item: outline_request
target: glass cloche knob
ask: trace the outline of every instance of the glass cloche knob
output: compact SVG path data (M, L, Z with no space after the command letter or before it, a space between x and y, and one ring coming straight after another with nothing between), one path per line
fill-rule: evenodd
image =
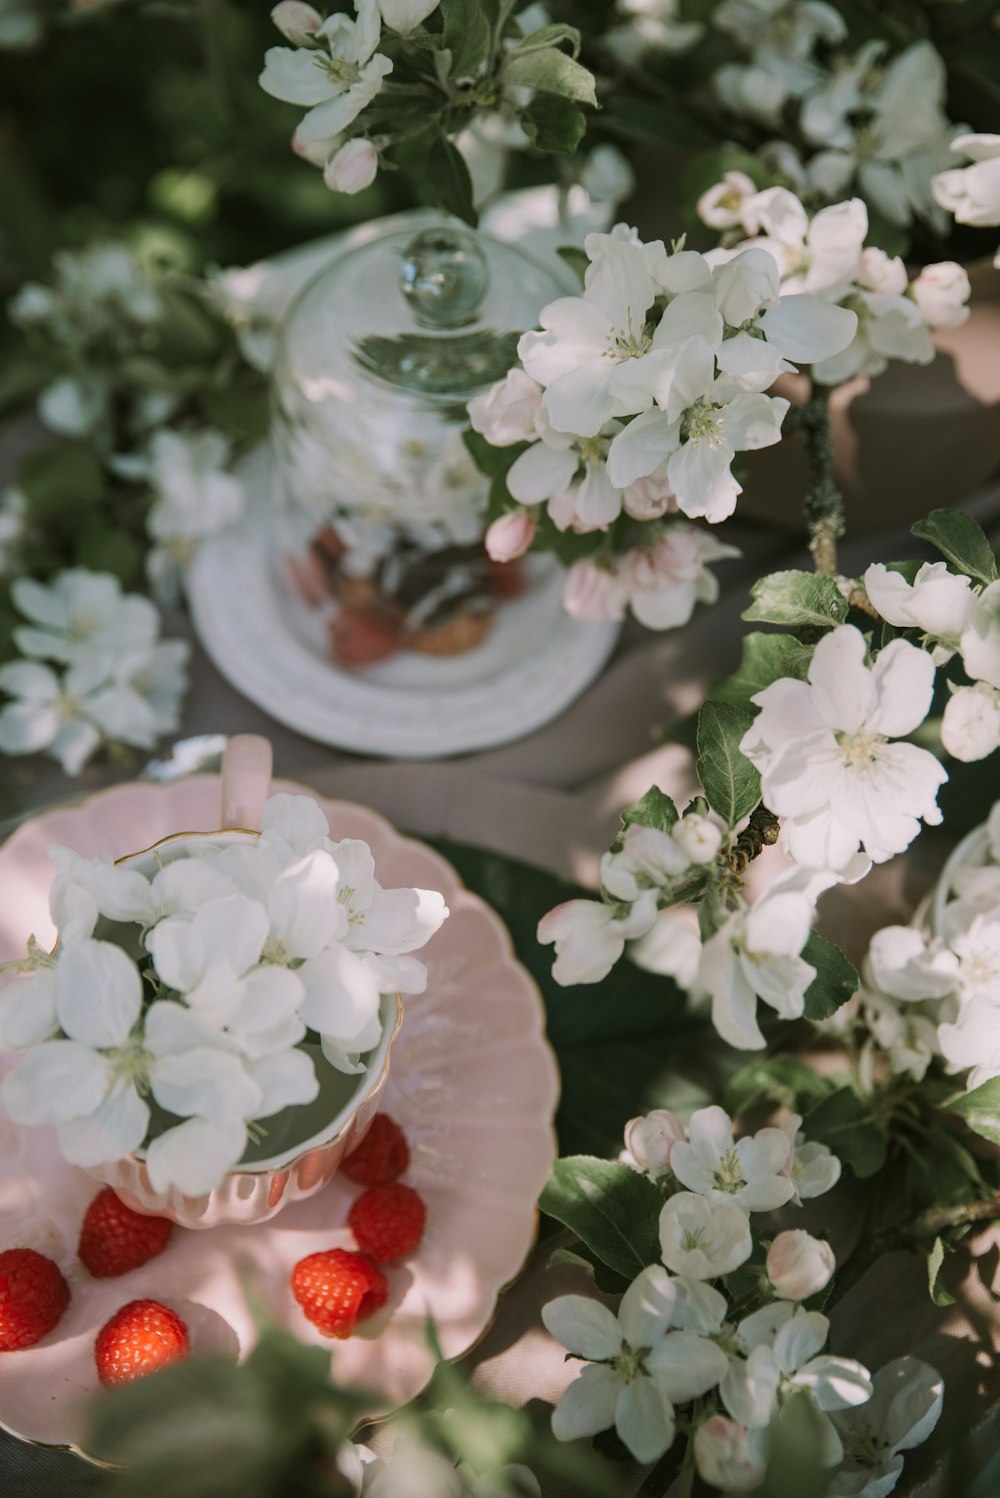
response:
M417 321L425 326L443 328L460 326L473 318L489 287L490 273L486 256L475 235L459 227L443 226L424 230L411 240L401 255L399 283Z

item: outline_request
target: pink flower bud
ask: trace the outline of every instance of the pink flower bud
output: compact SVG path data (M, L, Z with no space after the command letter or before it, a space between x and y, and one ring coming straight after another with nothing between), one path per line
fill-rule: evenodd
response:
M322 17L313 7L299 0L283 0L271 10L271 20L289 41L298 46L308 45L311 41L322 22Z
M911 285L910 292L928 324L936 329L961 326L970 316L967 304L971 289L969 278L963 267L955 262L941 262L926 266Z
M745 1426L719 1413L698 1426L694 1436L694 1451L697 1468L703 1479L714 1487L733 1492L747 1491L757 1487L764 1478L766 1467L766 1431L749 1432Z
M686 1139L684 1127L675 1114L668 1110L656 1109L647 1115L634 1118L626 1124L624 1132L625 1152L622 1159L655 1179L669 1171L671 1153L675 1144Z
M524 508L504 514L490 524L484 539L485 548L491 560L500 563L510 562L522 556L530 549L536 533L536 523L533 515Z
M766 1263L767 1275L778 1296L784 1299L801 1301L823 1289L829 1281L836 1267L835 1255L829 1244L814 1238L803 1230L790 1230L781 1233L775 1238L767 1254Z
M375 179L378 167L378 154L371 142L360 138L356 138L344 143L327 164L324 171L324 180L331 190L353 195L369 187Z
M569 569L563 584L563 606L572 617L593 622L623 619L627 594L615 574L607 569L597 567L589 562L583 561L575 564Z

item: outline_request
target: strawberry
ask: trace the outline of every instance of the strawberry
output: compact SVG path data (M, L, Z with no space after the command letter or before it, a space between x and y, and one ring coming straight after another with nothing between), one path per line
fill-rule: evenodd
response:
M360 1144L341 1165L340 1170L348 1179L360 1185L371 1186L395 1180L408 1168L410 1156L406 1139L401 1129L387 1114L377 1114Z
M78 1245L78 1256L91 1275L97 1278L113 1277L126 1273L162 1253L170 1238L173 1224L165 1218L143 1215L132 1210L122 1202L111 1187L105 1187L91 1202L84 1217Z
M400 647L398 626L375 613L351 608L343 608L328 624L328 635L331 655L338 664L351 667L373 664L394 655Z
M375 1185L362 1193L353 1204L348 1217L348 1223L361 1250L380 1263L389 1262L411 1252L422 1239L427 1211L420 1196L410 1187L397 1182Z
M70 1298L69 1287L57 1265L50 1259L30 1248L14 1248L0 1252L0 1352L24 1349L35 1344L51 1331L62 1317Z
M380 1269L367 1255L340 1249L333 1249L306 1256L295 1265L290 1280L292 1292L307 1318L324 1336L342 1339L349 1337L358 1322L364 1320L385 1304L388 1296L388 1284Z
M173 1310L151 1299L138 1299L125 1304L104 1324L95 1341L95 1360L100 1383L110 1387L128 1383L186 1359L190 1350L187 1326Z

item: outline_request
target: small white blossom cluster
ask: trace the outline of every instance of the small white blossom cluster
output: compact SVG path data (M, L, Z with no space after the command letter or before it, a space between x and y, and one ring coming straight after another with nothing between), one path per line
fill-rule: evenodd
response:
M667 1195L659 1218L660 1263L643 1269L622 1298L617 1314L586 1296L563 1296L543 1308L544 1326L586 1367L565 1392L551 1418L554 1435L567 1441L612 1427L638 1461L655 1462L675 1440L679 1409L698 1399L693 1441L696 1464L704 1480L728 1492L750 1491L762 1481L767 1463L769 1428L788 1396L804 1390L814 1402L821 1421L823 1465L832 1470L833 1492L879 1495L891 1491L903 1463L898 1453L926 1438L937 1421L942 1399L942 1382L929 1366L907 1358L874 1377L857 1361L824 1353L830 1322L801 1303L826 1288L836 1267L832 1248L801 1229L762 1234L753 1216L830 1190L840 1177L840 1161L822 1144L805 1142L798 1117L735 1140L732 1119L718 1106L695 1111L687 1128L665 1109L629 1122L624 1160L651 1176ZM729 1280L753 1255L755 1233L766 1250L759 1268ZM908 1419L890 1419L884 1405L888 1388L899 1394ZM755 1288L745 1290L746 1274L754 1275Z
M910 584L903 575L876 563L867 569L864 578L865 591L886 622L903 629L919 629L936 665L944 665L958 653L971 685L949 684L950 693L941 724L941 742L949 754L965 763L986 758L1000 745L1000 582L983 584L949 570L945 562L921 565Z
M529 1468L519 1463L509 1463L500 1467L492 1466L478 1472L468 1463L455 1464L446 1457L415 1439L404 1437L397 1438L388 1456L378 1456L368 1447L348 1444L337 1453L337 1470L350 1484L355 1498L452 1498L495 1498L516 1493L521 1498L541 1498L541 1487Z
M228 471L232 443L223 433L207 428L195 431L160 430L153 435L143 453L115 458L112 466L120 476L149 484L155 497L146 518L147 534L153 543L146 557L146 573L156 597L167 606L177 602L180 579L201 541L241 519L246 505L243 484Z
M63 848L50 850L58 868L50 903L60 942L51 956L34 946L19 978L0 993L0 1049L26 1052L3 1079L3 1099L12 1119L21 1124L55 1124L62 1154L73 1164L90 1167L124 1158L143 1147L153 1189L200 1195L214 1188L244 1154L252 1123L316 1098L319 1088L313 1056L301 1046L312 1031L328 1064L345 1073L358 1073L381 1036L380 995L423 992L427 970L409 954L426 944L448 914L441 895L429 890L380 888L370 848L360 840L331 841L325 815L310 797L278 794L263 806L260 839L199 840L162 853L151 876L134 865L84 859Z
M41 392L37 412L47 427L61 435L77 437L109 434L114 383L114 361L141 351L163 316L163 305L151 282L128 246L117 242L95 243L80 251L59 251L53 258L53 285L27 281L8 304L8 315L32 343L56 347L73 371L57 378ZM147 391L135 399L129 418L139 431L168 416L174 398Z
M929 40L916 41L886 63L887 42L871 39L852 54L830 51L847 38L847 25L834 7L819 0L724 0L713 12L713 25L727 33L746 54L746 60L722 66L715 76L716 93L722 105L766 128L783 128L783 112L793 105L797 135L806 143L802 157L783 140L777 153L783 172L805 197L835 204L854 189L890 223L906 228L916 217L943 234L948 220L930 183L950 162L950 147L960 128L949 121L944 109L947 79L945 62Z
M560 298L541 311L541 331L528 331L518 341L519 367L468 405L471 426L496 448L528 443L506 472L507 491L522 509L495 522L487 541L493 555L506 560L529 548L537 531L532 509L543 504L556 528L581 534L607 532L622 515L638 522L657 522L671 511L715 523L732 514L741 487L731 471L736 453L776 444L789 403L764 393L781 371L836 356L851 343L857 324L855 314L813 294L783 295L774 257L751 248L714 266L702 254L640 241L635 231L620 224L608 234L591 234L584 243L589 262L582 296ZM569 585L570 607L583 617L614 617L644 592L667 593L675 563L669 546L662 559L654 554L623 570L610 564L606 579L595 580L592 569ZM686 606L655 606L670 624L688 616L693 602L688 587Z
M377 96L393 67L391 60L378 50L383 21L395 30L406 32L414 28L437 6L437 0L355 0L355 18L338 11L325 19L311 6L298 0L283 0L271 12L274 23L293 47L274 47L267 51L259 85L272 97L308 108L292 139L295 151L323 169L325 183L333 191L355 194L370 186L377 174L379 141L366 138L358 118Z
M984 829L977 854L950 870L941 912L923 926L886 927L873 937L863 970L863 986L858 999L858 1015L870 1036L862 1051L862 1076L869 1087L879 1080L880 1069L921 1082L932 1062L942 1058L948 1073L966 1073L966 1088L973 1089L1000 1075L1000 806L997 802Z
M711 252L709 259L752 248L769 251L778 264L783 295L811 294L853 311L858 319L853 341L830 357L815 360L812 372L816 382L832 386L859 375L873 377L883 372L891 359L918 364L930 363L935 357L932 330L959 326L968 319L969 277L955 261L927 264L912 281L903 260L865 243L869 229L868 209L859 197L810 213L796 194L781 186L761 190L743 173L732 172L702 195L698 208L704 223L725 232L728 240L743 233L734 251Z
M970 164L963 167L951 167L933 178L932 189L936 202L959 223L977 227L991 227L1000 225L1000 134L964 134L951 139L952 153L966 156ZM993 262L1000 267L1000 249Z
M160 617L154 605L139 595L123 594L118 580L109 574L73 569L59 573L49 585L23 577L12 582L11 598L28 623L14 630L14 641L24 658L0 665L0 690L12 698L0 710L0 752L11 755L45 752L59 761L66 775L77 775L100 746L151 749L160 737L177 729L187 681L188 643L159 639Z

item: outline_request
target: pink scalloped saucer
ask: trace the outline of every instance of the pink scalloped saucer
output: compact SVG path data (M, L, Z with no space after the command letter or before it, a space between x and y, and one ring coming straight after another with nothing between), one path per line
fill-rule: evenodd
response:
M72 1301L60 1325L32 1349L0 1356L0 1426L26 1440L83 1450L89 1399L98 1386L92 1355L94 1336L118 1306L148 1296L174 1306L189 1325L192 1350L248 1352L256 1336L240 1277L246 1273L273 1319L306 1341L331 1349L338 1379L376 1390L388 1409L417 1395L433 1370L425 1336L427 1317L433 1317L446 1358L465 1353L490 1325L500 1290L518 1274L535 1238L537 1200L555 1155L553 1116L558 1094L558 1069L547 1041L539 990L514 956L507 930L486 904L461 886L452 867L426 846L402 836L377 814L353 804L319 799L335 837L360 837L370 842L382 883L439 888L452 914L422 953L430 975L426 994L408 999L382 1106L405 1130L413 1156L405 1179L419 1191L428 1207L427 1231L415 1257L389 1269L390 1303L348 1341L330 1343L305 1322L288 1289L289 1272L300 1258L324 1248L355 1246L344 1223L358 1188L336 1177L322 1192L261 1225L176 1232L163 1256L116 1280L93 1280L75 1259L79 1224L98 1185L59 1156L51 1129L17 1129L0 1110L0 1248L27 1245L56 1259L71 1285ZM169 785L128 784L98 793L75 807L42 814L19 828L0 850L0 962L20 954L30 933L49 946L54 934L46 904L53 871L45 850L54 841L90 856L104 850L117 858L173 832L211 830L219 825L219 778L203 775ZM277 781L274 788L302 792L303 786Z

